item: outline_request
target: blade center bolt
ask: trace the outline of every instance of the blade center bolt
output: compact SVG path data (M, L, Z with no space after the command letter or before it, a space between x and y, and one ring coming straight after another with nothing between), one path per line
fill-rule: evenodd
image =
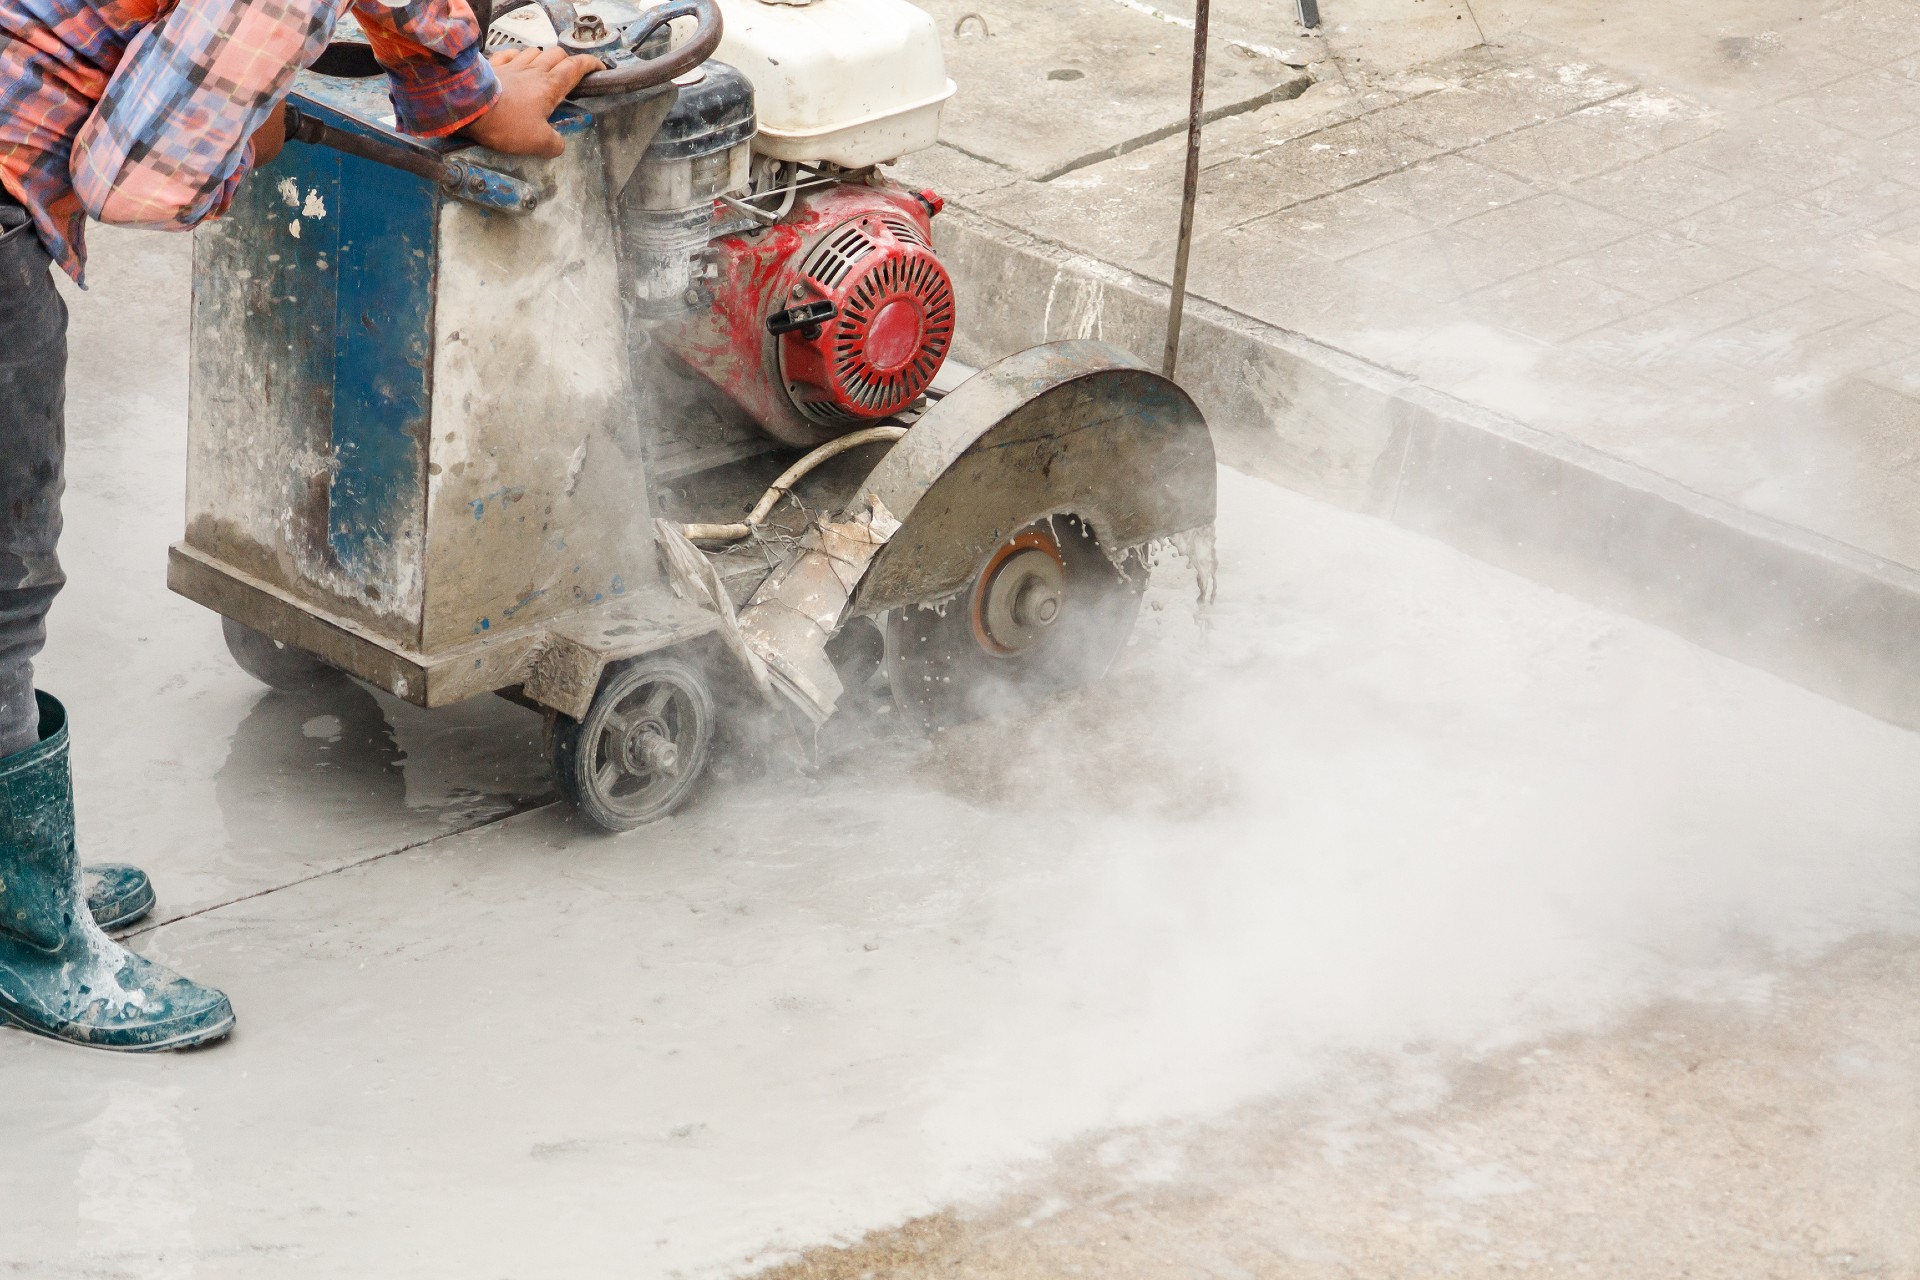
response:
M1038 643L1065 610L1067 584L1060 555L1051 537L1031 530L1018 535L995 553L977 581L971 608L974 639L990 654L1005 657L1023 652Z
M1058 595L1040 575L1033 575L1025 580L1018 589L1011 613L1017 624L1028 627L1045 627L1050 625L1059 615L1060 601Z

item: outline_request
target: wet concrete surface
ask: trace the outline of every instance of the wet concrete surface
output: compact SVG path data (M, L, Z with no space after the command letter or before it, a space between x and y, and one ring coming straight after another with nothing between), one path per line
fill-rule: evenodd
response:
M620 838L597 836L549 805L531 716L496 700L420 713L348 685L302 700L263 692L227 663L214 619L163 591L163 552L179 514L185 242L101 234L94 296L77 301L69 573L42 682L72 701L85 848L149 865L168 916L210 907L139 936L139 949L231 992L241 1021L231 1042L192 1055L130 1060L0 1036L0 1265L33 1277L727 1275L953 1209L979 1213L1034 1189L1060 1218L1104 1193L1057 1170L1074 1151L1177 1124L1284 1136L1330 1115L1352 1132L1481 1097L1490 1134L1521 1133L1519 1056L1584 1035L1611 1053L1678 999L1702 1027L1786 989L1805 1025L1872 993L1881 978L1816 967L1865 933L1908 947L1920 931L1920 744L1909 734L1381 523L1223 472L1220 601L1201 614L1182 563L1163 564L1135 639L1109 683L1018 720L974 725L927 745L878 720L809 773L732 764L686 814ZM1868 1072L1817 1077L1835 1107L1910 1107L1920 1055L1911 1038L1886 1043ZM1279 1136L1234 1158L1245 1185L1288 1188L1315 1167ZM1752 1105L1792 1111L1807 1085L1789 1052L1778 1054ZM1355 1185L1392 1187L1425 1157L1419 1143L1379 1149ZM1356 1060L1392 1074L1401 1054L1420 1059L1402 1091L1354 1089ZM1875 1186L1912 1187L1903 1147L1856 1162ZM1565 1224L1547 1215L1503 1229L1545 1250ZM1356 1234L1380 1235L1392 1204L1346 1206ZM1203 1188L1177 1163L1147 1164L1170 1194ZM1635 1195L1642 1166L1623 1160L1595 1185ZM1799 1146L1761 1142L1751 1158L1790 1173ZM1678 1210L1712 1207L1715 1186L1672 1186ZM1175 1259L1165 1274L1243 1274ZM1621 1117L1601 1106L1580 1122L1603 1131Z
M1313 1095L1240 1109L1209 1123L1175 1123L1097 1135L1064 1148L992 1204L926 1216L843 1248L822 1248L766 1273L764 1280L849 1280L853 1277L1276 1276L1313 1280L1358 1276L1911 1277L1920 1258L1920 1135L1916 1133L1914 983L1920 976L1920 945L1881 937L1847 946L1801 973L1751 986L1734 1001L1660 1003L1596 1035L1570 1035L1469 1059L1417 1040L1388 1055L1355 1059Z

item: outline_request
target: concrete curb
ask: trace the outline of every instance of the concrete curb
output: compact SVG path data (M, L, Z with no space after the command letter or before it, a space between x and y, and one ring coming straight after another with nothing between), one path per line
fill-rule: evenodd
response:
M1705 646L1904 727L1920 725L1920 572L1698 493L1655 473L1440 394L1409 377L1195 297L1187 303L1180 378L1207 414L1224 464L1437 538L1497 566L1655 623ZM1164 334L1167 286L958 207L936 220L937 241L964 303L957 356L978 365L1040 341L1072 337L1101 338L1157 363Z

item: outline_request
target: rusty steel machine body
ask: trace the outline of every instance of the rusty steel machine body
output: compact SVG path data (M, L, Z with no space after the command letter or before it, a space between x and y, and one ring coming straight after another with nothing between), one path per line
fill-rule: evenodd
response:
M1053 342L957 379L945 363L965 308L935 249L940 197L890 180L882 163L933 141L948 83L927 18L902 0L677 0L647 9L616 0L539 0L490 15L490 44L560 44L600 55L605 65L554 118L569 145L557 160L510 159L461 142L424 143L395 133L378 68L350 28L294 86L287 147L196 240L187 523L169 563L171 588L221 613L235 658L271 685L295 688L343 671L426 707L497 692L546 711L560 787L589 820L617 830L666 814L690 795L711 752L718 683L745 689L801 727L832 717L850 684L887 691L913 721L934 729L1099 676L1127 637L1146 581L1145 548L1213 521L1215 458L1205 424L1185 392L1123 351L1094 342Z

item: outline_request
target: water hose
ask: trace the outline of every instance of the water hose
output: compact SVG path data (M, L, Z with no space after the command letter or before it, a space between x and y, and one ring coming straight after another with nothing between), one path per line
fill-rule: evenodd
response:
M896 426L878 426L855 431L820 446L805 455L782 473L765 492L744 521L730 524L689 524L683 527L686 538L696 542L730 542L745 539L764 523L775 507L803 477L823 463L844 452L871 443L897 440L907 433L907 428Z

